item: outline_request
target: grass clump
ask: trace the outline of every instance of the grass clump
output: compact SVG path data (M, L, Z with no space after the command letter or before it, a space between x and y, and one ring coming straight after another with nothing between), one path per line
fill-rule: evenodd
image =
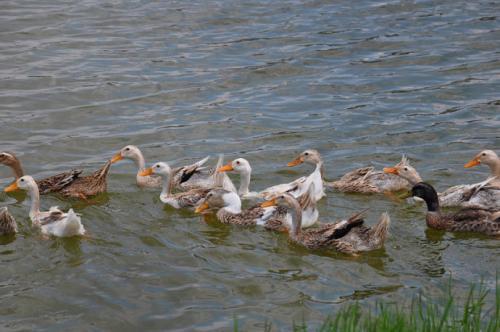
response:
M395 303L378 302L373 312L365 311L359 303L351 304L343 308L336 314L328 319L318 331L324 332L332 332L337 331L348 332L352 331L361 332L396 331L400 332L409 331L429 332L442 331L450 332L455 331L478 331L495 332L500 330L500 290L497 283L495 294L495 304L487 308L485 300L489 292L482 282L477 286L471 286L465 299L460 301L451 293L451 286L443 305L432 301L432 299L426 300L421 294L413 300L409 306Z

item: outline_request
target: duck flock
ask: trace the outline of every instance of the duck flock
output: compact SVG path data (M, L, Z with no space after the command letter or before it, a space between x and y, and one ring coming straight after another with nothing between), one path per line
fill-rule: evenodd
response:
M38 228L43 235L60 237L83 236L86 232L80 216L71 209L65 212L54 206L47 211L40 211L40 194L58 194L69 198L86 200L107 190L107 176L111 165L125 159L133 160L137 166L136 182L139 187L161 188L160 201L177 209L194 209L198 214L215 213L221 223L247 226L261 226L272 231L287 232L291 241L310 249L325 248L348 254L353 254L382 248L388 235L390 216L384 212L376 224L370 227L364 225L363 215L365 211L361 211L344 220L328 223L318 222L317 202L325 196L325 187L335 191L394 195L403 193L427 204L426 222L429 228L455 232L474 232L496 237L500 236L500 158L493 150L483 150L463 166L468 168L484 164L490 168L491 176L486 180L473 184L455 186L439 193L429 184L424 182L405 156L395 166L376 171L372 166L353 170L336 181L328 182L323 179L323 163L320 153L314 149L305 150L287 165L291 167L304 163L315 166L313 172L289 183L279 184L257 191L250 191L252 169L248 160L240 157L224 165L221 156L215 168L206 166L208 157L193 164L180 167L171 167L168 163L158 162L147 168L143 155L138 147L129 145L123 148L99 169L84 177L81 170L73 170L42 179L37 179L25 174L20 161L13 152L0 152L0 163L12 169L15 181L3 190L8 193L19 190L27 190L31 203L29 214L33 227ZM16 221L6 207L0 207L0 235L15 234L18 230ZM238 189L228 176L227 172L237 172L241 178ZM251 200L255 204L247 209L242 209L242 200ZM453 212L441 213L441 207L458 207Z

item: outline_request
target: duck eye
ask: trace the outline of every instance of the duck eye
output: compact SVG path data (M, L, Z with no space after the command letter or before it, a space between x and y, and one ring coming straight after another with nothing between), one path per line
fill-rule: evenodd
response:
M160 165L156 165L156 168L160 168Z
M304 155L308 156L310 154L307 152L305 152Z
M235 163L239 165L240 163L240 161L238 161Z
M21 183L22 182L26 181L24 179L20 179Z
M127 147L125 150L128 151L131 149Z
M408 168L406 167L403 168L405 169L403 170L408 171Z
M482 153L482 156L486 156L486 153Z

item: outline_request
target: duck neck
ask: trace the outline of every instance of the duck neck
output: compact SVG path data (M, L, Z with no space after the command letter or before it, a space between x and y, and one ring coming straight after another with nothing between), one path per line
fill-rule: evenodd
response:
M316 163L316 167L314 172L319 172L319 173L321 177L322 180L324 177L324 171L323 162L320 158L319 162Z
M170 197L172 194L173 182L173 178L171 175L171 173L166 173L168 174L162 174L163 183L162 184L162 190L161 195L163 196Z
M14 163L11 165L10 166L13 171L16 178L17 179L18 179L23 176L24 176L24 172L22 167L18 159L17 161L16 159L15 163Z
M144 170L145 168L145 160L141 152L139 150L137 154L136 154L134 159L133 159L138 169L138 173Z
M500 158L497 158L494 162L489 165L491 171L491 175L496 177L500 178Z
M430 195L424 198L425 201L427 206L428 212L439 212L440 209L439 204L439 200L437 194L433 195Z
M232 193L225 194L224 197L225 206L221 209L225 212L233 214L237 214L241 213L241 201L240 197L236 194L231 192Z
M249 193L249 188L251 177L251 170L249 171L246 170L240 173L240 186L238 192L239 196L246 195Z
M294 202L295 203L292 208L291 208L287 211L290 213L292 222L292 226L291 233L292 237L296 238L300 236L301 235L302 221L302 211L298 203Z
M39 192L38 187L35 182L35 184L29 188L28 193L30 197L31 203L31 205L29 215L31 220L35 222L39 221L38 220L38 217L40 213L40 196Z

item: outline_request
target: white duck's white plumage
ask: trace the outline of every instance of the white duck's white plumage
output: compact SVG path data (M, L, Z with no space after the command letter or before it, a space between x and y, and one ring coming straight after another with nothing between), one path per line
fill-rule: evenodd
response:
M40 196L37 184L31 176L24 176L5 189L6 192L22 189L27 191L31 201L31 206L29 214L31 220L34 226L40 227L42 233L46 235L51 235L59 237L70 237L85 234L85 229L81 222L80 217L71 209L66 213L56 207L52 207L47 211L40 211Z
M315 150L306 150L293 161L287 165L294 166L304 162L315 165L315 169L308 177L304 176L288 183L280 184L269 187L259 192L253 192L249 189L251 178L252 169L248 160L242 158L238 158L230 162L217 170L220 172L234 171L240 174L240 186L237 193L243 198L251 198L268 199L282 193L286 192L297 198L309 190L311 183L314 183L314 192L311 198L316 202L325 196L322 178L322 161L319 153Z

